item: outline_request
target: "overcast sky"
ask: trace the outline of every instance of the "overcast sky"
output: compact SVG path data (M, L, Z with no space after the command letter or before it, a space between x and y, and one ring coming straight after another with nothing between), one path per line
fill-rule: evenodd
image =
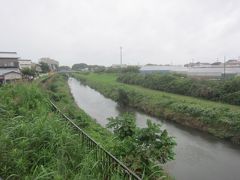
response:
M110 65L119 63L119 47L123 45L123 63L130 64L144 64L148 63L163 64L183 64L189 62L194 57L194 61L213 62L218 58L222 61L224 54L229 58L237 58L240 54L240 0L0 0L0 51L17 51L20 57L25 58L29 58L36 62L41 57L50 57L59 61L61 65L69 65L82 62L89 64L95 64Z

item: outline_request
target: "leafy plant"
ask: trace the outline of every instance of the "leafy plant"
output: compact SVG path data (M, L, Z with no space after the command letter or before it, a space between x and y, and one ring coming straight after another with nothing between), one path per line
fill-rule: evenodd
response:
M136 172L140 173L145 172L147 177L155 171L151 168L157 161L161 163L165 163L170 160L173 160L175 155L174 150L176 143L174 140L174 138L169 136L166 130L161 130L159 125L153 123L148 119L146 128L140 128L136 127L136 121L135 117L131 114L126 113L113 118L114 117L108 118L109 122L106 127L113 129L114 134L116 135L120 142L115 147L117 155L123 157L126 163L130 165ZM161 172L161 168L159 165L159 171ZM155 177L159 176L159 174L155 174Z

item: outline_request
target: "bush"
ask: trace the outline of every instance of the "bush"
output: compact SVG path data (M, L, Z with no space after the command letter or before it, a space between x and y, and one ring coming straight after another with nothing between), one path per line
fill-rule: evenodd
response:
M119 138L119 142L115 147L117 155L124 157L125 162L130 165L131 168L135 170L135 172L145 172L147 178L148 177L153 174L152 179L157 179L163 175L162 170L160 166L156 166L156 161L159 161L161 163L166 163L166 162L174 159L175 154L173 150L176 144L173 137L169 136L166 130L161 130L159 125L153 123L148 119L146 128L138 128L136 125L136 121L135 117L131 114L126 113L113 118L114 117L108 118L109 122L106 127L113 129L114 134ZM158 167L158 173L155 172ZM156 168L152 168L154 164Z
M240 90L240 77L236 77L232 79L223 81L215 80L204 80L192 79L188 77L176 74L165 74L155 73L151 74L129 73L125 73L119 75L117 79L118 81L123 83L140 85L147 88L158 90L184 95L203 98L206 99L225 102L231 104L240 105L240 101L236 100L238 97L238 93ZM236 98L234 100L234 95Z
M129 105L129 100L128 93L123 89L118 89L118 94L117 101L120 105L125 106Z

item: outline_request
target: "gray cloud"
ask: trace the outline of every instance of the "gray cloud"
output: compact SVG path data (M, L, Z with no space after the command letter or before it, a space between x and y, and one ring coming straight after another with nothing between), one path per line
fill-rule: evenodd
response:
M220 60L225 55L230 58L239 56L240 39L240 2L237 0L210 0L206 1L192 0L103 0L43 0L39 1L27 0L0 0L0 51L17 51L22 58L30 58L36 61L38 58L48 56L59 60L61 64L68 65L79 62L84 62L90 64L100 64L109 65L119 63L119 46L124 46L124 63L133 64L142 64L149 63L166 64L168 63L181 64L185 63L192 59L203 61L213 61L218 57Z

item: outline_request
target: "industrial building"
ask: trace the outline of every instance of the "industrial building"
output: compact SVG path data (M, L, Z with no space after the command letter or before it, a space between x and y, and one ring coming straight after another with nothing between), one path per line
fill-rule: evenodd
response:
M235 76L240 75L240 67L232 67L228 66L218 67L192 67L174 66L144 66L140 68L140 72L145 74L152 73L173 73L184 74L190 77L210 78L214 78L231 77Z

